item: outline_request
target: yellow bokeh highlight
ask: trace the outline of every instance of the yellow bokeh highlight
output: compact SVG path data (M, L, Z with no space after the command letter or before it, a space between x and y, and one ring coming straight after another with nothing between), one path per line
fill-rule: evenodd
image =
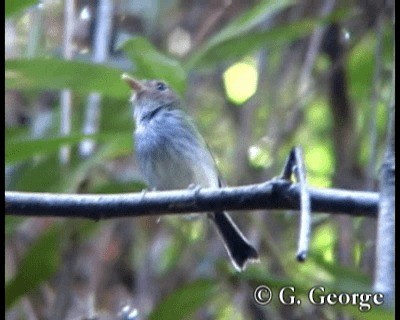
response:
M308 180L311 185L318 187L331 187L331 176L333 173L334 165L331 152L329 148L325 145L320 142L320 144L316 144L311 148L307 148L305 154L305 161L308 167L313 169L308 170Z
M239 62L234 64L227 69L223 74L223 80L226 93L229 100L238 105L242 104L252 96L256 93L258 78L258 73L254 63L245 61L247 62Z
M332 224L325 224L318 227L314 232L312 243L312 248L315 252L322 253L323 258L327 262L334 263L334 251L336 240L337 231L335 226Z

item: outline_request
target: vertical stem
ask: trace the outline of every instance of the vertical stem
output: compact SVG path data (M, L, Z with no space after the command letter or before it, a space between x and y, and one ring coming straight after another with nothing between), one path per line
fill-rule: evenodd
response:
M380 185L380 194L378 220L376 254L376 264L374 290L381 292L385 295L385 302L389 307L393 306L394 300L395 268L395 238L394 234L395 230L395 132L395 106L394 99L392 99L390 109L388 128L387 146L381 170ZM393 66L393 89L395 81L395 72Z
M377 41L375 55L375 66L373 84L373 89L371 100L370 120L369 124L370 136L370 155L368 164L367 169L367 187L369 191L373 189L375 175L377 156L377 107L379 100L379 92L381 79L382 67L383 55L382 57L383 51L382 39L383 37L383 18L381 14L377 20L376 31L377 29Z
M93 56L92 58L94 63L102 63L106 61L108 57L109 49L112 31L113 3L111 0L100 0L99 3L97 17L97 24L95 30L95 35L93 49ZM100 94L92 92L88 97L84 124L83 129L83 134L93 134L97 132L99 128L100 116L100 110L101 98ZM85 157L91 155L95 148L95 142L91 139L86 139L79 145L80 154Z
M30 28L29 30L29 34L27 48L27 58L31 58L37 55L37 52L39 47L43 29L43 14L42 5L39 4L31 8L29 15L30 22L29 23Z
M66 0L64 8L64 26L63 49L63 55L66 60L71 60L73 56L73 48L72 44L73 36L74 23L75 13L75 9L74 0ZM71 90L65 89L61 91L60 101L61 108L60 131L61 135L64 136L70 134L71 130L72 102L72 94ZM69 146L63 146L60 150L59 158L61 163L66 164L69 162L71 150Z

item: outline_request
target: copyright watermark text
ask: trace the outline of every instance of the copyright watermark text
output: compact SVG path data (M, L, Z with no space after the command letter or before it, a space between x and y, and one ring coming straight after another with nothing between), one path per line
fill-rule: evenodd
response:
M381 293L367 293L327 292L323 286L314 286L308 291L307 300L313 305L319 306L326 305L349 305L358 307L359 311L364 312L369 311L374 306L381 306L384 302L384 295ZM295 295L295 286L290 286L282 287L279 291L275 293L266 285L260 285L255 289L253 294L255 302L260 305L266 305L270 303L275 296L281 304L290 306L301 305L302 301Z

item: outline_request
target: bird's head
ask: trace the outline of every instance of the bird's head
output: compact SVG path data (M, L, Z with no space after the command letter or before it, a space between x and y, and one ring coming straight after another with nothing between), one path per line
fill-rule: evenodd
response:
M131 98L131 102L134 108L134 116L136 121L140 121L145 116L161 108L166 107L170 108L173 107L178 107L180 99L177 95L165 82L158 80L138 80L124 73L121 78L129 85L133 92Z

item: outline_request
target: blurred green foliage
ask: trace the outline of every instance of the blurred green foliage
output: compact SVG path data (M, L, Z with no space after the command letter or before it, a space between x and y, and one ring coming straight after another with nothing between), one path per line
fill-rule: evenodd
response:
M153 310L148 319L152 320L161 319L171 320L180 319L186 319L191 316L192 313L202 306L208 301L214 299L218 291L218 284L209 279L205 280L200 279L188 284L181 288L179 288L166 298Z
M60 248L59 244L61 239L60 234L61 226L54 226L54 227L45 232L40 238L36 240L24 257L19 266L18 271L14 277L6 283L5 290L6 291L5 300L6 308L11 306L17 299L33 290L43 281L53 275L59 266L60 256Z
M61 89L68 88L80 93L87 94L93 91L99 92L103 95L118 98L128 96L129 92L129 88L121 82L121 71L102 65L97 65L82 62L61 60L53 58L35 58L31 59L24 59L8 60L5 62L6 66L5 79L7 89L43 90L46 89Z
M39 2L36 0L6 0L5 3L5 16L8 17L12 16L17 14L26 8Z
M186 86L186 74L179 62L161 53L152 45L151 45L147 39L139 37L136 37L125 42L122 47L125 53L135 64L135 76L141 79L163 79L175 90L182 94L185 90ZM157 63L153 62L157 61Z

